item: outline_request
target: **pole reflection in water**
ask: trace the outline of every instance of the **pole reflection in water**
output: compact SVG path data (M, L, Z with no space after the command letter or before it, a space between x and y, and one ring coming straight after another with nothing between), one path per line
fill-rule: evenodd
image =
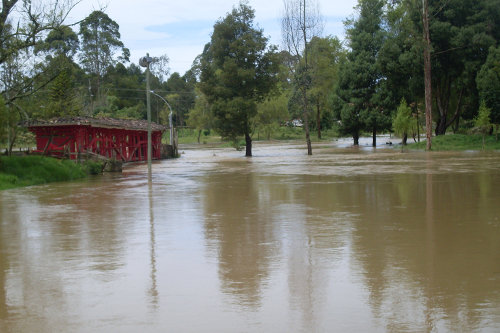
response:
M157 279L156 256L155 228L154 220L153 189L152 177L150 172L148 174L148 195L149 211L150 233L150 245L151 249L150 253L151 275L151 287L149 292L151 299L151 304L154 309L158 310L158 301L159 295L157 287Z
M434 204L433 181L433 162L431 152L426 152L426 186L425 199L426 203L425 206L426 236L425 251L426 273L427 277L426 282L426 288L429 294L426 299L427 301L425 315L425 321L429 332L435 330L435 308L432 304L436 301L434 296L432 293L434 282L434 264L435 266L434 257L435 250L434 225Z

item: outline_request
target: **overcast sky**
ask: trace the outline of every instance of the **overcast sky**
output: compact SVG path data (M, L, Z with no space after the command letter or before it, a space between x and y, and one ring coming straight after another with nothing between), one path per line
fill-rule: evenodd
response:
M137 63L139 58L149 53L152 57L167 54L170 59L171 72L178 72L182 75L190 68L195 57L201 53L205 44L209 42L214 23L231 11L234 6L238 5L239 0L90 0L82 0L71 13L68 19L68 24L77 21L85 17L93 11L104 7L108 16L119 24L122 41L131 52L131 61ZM281 46L281 40L280 19L282 15L283 5L282 0L250 0L249 4L255 11L256 17L253 23L264 30L264 35L270 37L271 43ZM342 39L344 34L343 20L353 14L357 0L319 0L320 10L325 20L324 35L337 36Z

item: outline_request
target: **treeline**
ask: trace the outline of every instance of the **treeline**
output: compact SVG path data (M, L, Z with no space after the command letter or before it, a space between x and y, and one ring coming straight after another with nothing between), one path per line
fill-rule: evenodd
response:
M199 131L214 129L226 139L245 138L247 155L251 156L252 138L256 132L267 137L280 126L291 124L303 125L310 154L310 135L321 137L322 130L335 127L341 135L352 136L356 145L361 134L372 134L374 145L377 133L395 131L405 140L425 130L423 4L428 5L431 54L433 129L434 135L471 130L480 118L482 128L491 128L488 124L500 124L500 0L359 0L353 16L345 20L346 38L342 41L323 30L324 21L313 0L285 0L282 22L283 48L270 45L264 32L254 23L254 12L247 2L241 3L215 23L210 41L185 74L169 73L167 56L163 55L153 64L151 89L168 100L174 111L174 126L188 126ZM4 3L0 13L0 91L0 139L12 146L20 131L16 126L21 120L82 115L122 118L146 118L144 69L128 61L130 53L120 40L119 25L101 11L95 11L76 26L68 27L63 24L65 16L71 8L71 1L59 2L59 8L39 8L35 12L29 1L11 1ZM152 119L168 125L168 112L162 100L152 97ZM15 5L20 15L19 22L9 16ZM483 102L481 117L477 114Z

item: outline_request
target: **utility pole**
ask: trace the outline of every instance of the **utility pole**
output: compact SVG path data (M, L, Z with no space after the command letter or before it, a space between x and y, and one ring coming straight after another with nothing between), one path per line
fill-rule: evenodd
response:
M148 174L151 175L152 169L152 151L151 116L150 87L150 64L155 60L149 56L149 53L147 53L146 57L143 57L138 61L141 66L146 68L146 86L147 108L147 120L148 124L147 129L147 150L148 170Z
M424 43L424 71L425 93L425 105L426 111L425 115L426 119L426 150L431 150L432 145L431 141L432 135L432 94L431 71L431 67L430 48L431 48L429 27L428 6L428 0L422 0L423 10L423 21Z

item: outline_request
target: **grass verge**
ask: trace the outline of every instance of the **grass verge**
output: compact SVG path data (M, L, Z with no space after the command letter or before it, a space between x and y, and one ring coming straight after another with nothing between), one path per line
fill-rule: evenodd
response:
M483 150L483 141L482 135L449 134L451 135L444 135L432 137L432 150L436 151L465 150ZM485 136L485 141L484 150L500 150L500 141L496 139L495 135ZM407 148L412 149L419 149L426 150L426 142L425 140L418 143L407 144Z
M53 158L40 156L0 156L0 190L33 185L43 184L51 182L68 181L86 177L89 173L93 173L95 167L87 165L81 165L69 160L61 160Z

